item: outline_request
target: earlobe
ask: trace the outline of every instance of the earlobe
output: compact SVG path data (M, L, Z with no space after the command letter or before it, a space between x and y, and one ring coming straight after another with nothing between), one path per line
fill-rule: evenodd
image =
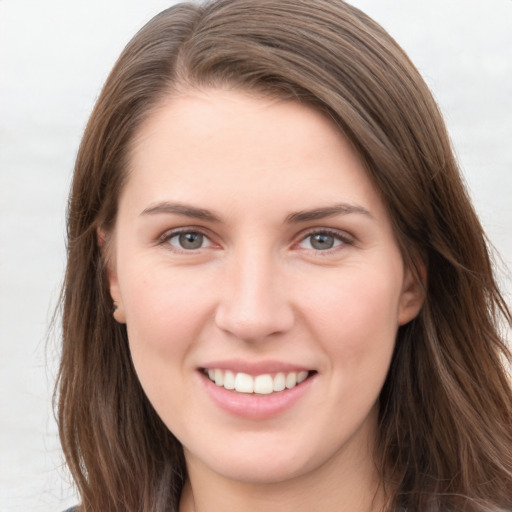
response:
M115 300L114 299L113 306L113 316L115 320L119 323L124 324L126 323L126 319L123 306L120 304Z
M425 300L426 286L426 270L423 264L418 264L413 268L407 268L405 272L404 284L400 301L398 319L399 325L403 325L411 321L418 315Z
M97 242L103 257L104 267L108 281L110 294L113 302L112 313L115 320L119 323L126 323L126 319L125 312L113 257L114 250L110 239L110 235L100 228L97 228Z

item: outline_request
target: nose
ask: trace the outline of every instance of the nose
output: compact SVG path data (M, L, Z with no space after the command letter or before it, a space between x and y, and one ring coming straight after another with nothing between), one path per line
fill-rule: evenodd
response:
M294 314L282 269L282 263L268 255L258 254L254 251L247 251L245 255L233 255L232 262L228 266L222 286L221 297L215 315L215 321L218 328L241 340L248 342L256 342L265 340L290 330L294 322Z

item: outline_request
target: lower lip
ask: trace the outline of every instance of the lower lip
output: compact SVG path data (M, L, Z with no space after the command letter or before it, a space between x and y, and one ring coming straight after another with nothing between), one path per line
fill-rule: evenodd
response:
M309 389L316 374L310 376L304 381L293 388L265 395L242 393L226 389L213 383L204 373L199 372L204 385L212 401L223 410L235 416L246 419L255 420L265 420L280 415L293 406Z

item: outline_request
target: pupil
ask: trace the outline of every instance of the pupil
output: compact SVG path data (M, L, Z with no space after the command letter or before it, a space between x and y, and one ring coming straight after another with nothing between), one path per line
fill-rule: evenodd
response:
M312 236L311 243L312 247L316 249L323 250L332 248L334 245L334 238L332 235L324 234L316 234Z
M180 234L179 238L179 242L182 248L187 249L197 249L201 247L203 242L203 235L199 233L188 232L190 233L184 233Z

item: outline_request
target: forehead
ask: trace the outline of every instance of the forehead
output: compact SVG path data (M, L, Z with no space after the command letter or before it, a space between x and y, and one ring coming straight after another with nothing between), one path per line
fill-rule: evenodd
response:
M236 156L242 151L246 153L253 145L252 158L257 157L258 161L276 149L284 155L298 152L297 142L305 139L316 144L323 138L325 144L340 143L343 137L332 120L311 106L294 101L234 90L214 89L193 89L165 98L142 125L138 131L131 148L132 161L136 162L141 152L148 151L163 143L171 148L174 143L181 156L193 156L200 158L202 154L217 149L218 156L223 159ZM258 142L264 142L266 151L261 151L257 146ZM226 154L223 149L228 144L232 145L230 153Z
M362 161L336 126L326 115L311 107L297 102L252 95L243 92L220 90L192 90L168 98L152 113L141 127L131 148L128 185L143 202L169 199L164 195L173 195L172 200L212 202L216 199L234 204L237 200L264 203L275 201L318 202L363 201L378 202L377 195L367 175Z

